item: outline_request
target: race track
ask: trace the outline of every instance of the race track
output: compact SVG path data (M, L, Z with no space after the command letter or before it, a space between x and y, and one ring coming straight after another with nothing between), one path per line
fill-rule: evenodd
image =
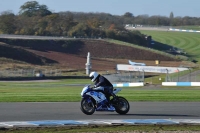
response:
M96 112L92 115L89 116L82 113L80 109L80 103L76 102L45 102L47 103L42 102L38 103L36 102L32 103L28 102L29 103L0 103L0 122L13 121L27 121L50 120L73 120L96 119L200 119L200 102L130 102L130 110L128 114L126 115L119 115L115 112Z

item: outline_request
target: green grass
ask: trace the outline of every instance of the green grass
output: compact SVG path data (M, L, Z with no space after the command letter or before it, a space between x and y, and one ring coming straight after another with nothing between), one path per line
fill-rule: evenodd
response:
M18 83L14 82L0 82L0 102L73 102L79 102L81 99L80 92L81 94L82 89L85 84L91 84L90 80L84 79L78 79L74 80L73 79L69 80L64 80L53 82L22 82ZM151 88L133 87L126 87L128 88L123 88L123 90L117 94L126 98L130 101L200 101L200 88L198 87L171 87ZM84 85L78 86L69 86L69 84L75 84L73 83L78 83L78 84L82 83Z
M196 25L190 25L188 26L173 26L173 28L181 29L190 30L195 30L200 31L200 26Z
M45 102L70 101L79 101L80 99L80 93L82 89L82 86L78 87L79 86L67 86L70 84L89 84L91 83L89 79L66 79L68 80L63 80L52 82L0 82L0 102Z
M162 82L165 82L166 76L166 74L161 74L161 75L147 78L146 77L144 82L146 83L153 84L162 84Z
M187 56L189 56L190 60L197 60L199 63L200 59L200 33L196 33L180 32L161 31L145 31L141 30L140 32L143 34L151 35L153 40L155 40L157 42L161 43L160 45L161 49L163 47L162 44L166 44L167 45L172 46L183 49L183 50L187 52ZM152 47L154 47L153 44Z
M198 89L190 89L186 87L179 88L173 89L175 88L164 88L164 87L161 89L139 89L127 88L123 90L122 96L123 96L128 99L126 100L133 101L168 101L166 102L173 101L200 101L200 95L199 97L200 90Z
M73 126L55 127L41 127L37 128L33 127L27 128L10 128L2 130L0 130L0 133L2 132L11 133L56 133L69 133L67 132L74 133L78 133L76 132L82 133L91 132L95 133L104 132L111 133L118 132L129 132L134 131L139 133L140 132L161 132L168 131L173 133L174 132L184 131L191 132L200 131L200 126L198 125L111 125L113 126L105 125L89 125L87 126Z

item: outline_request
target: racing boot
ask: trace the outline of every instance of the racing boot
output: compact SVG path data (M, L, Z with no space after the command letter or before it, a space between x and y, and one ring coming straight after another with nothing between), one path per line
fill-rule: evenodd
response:
M115 111L115 109L112 105L108 105L110 106L107 106L108 111Z
M115 111L115 109L110 102L110 96L108 95L106 95L107 102L106 103L108 112L109 111Z
M110 111L115 111L115 108L108 102L106 103L107 107L107 110Z

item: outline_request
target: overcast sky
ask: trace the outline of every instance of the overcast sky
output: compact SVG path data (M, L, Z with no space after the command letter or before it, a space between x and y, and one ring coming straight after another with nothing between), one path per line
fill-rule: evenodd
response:
M200 17L200 0L34 0L36 1L41 5L46 5L50 11L55 12L65 11L80 12L100 12L109 13L113 15L122 15L126 12L131 12L134 16L146 14L150 16L155 15L165 16L169 17L171 11L172 13L173 11L174 17L180 16L182 17L187 16L196 17ZM16 14L20 11L20 6L24 4L26 2L32 0L0 0L0 13L4 11L8 11L9 10Z

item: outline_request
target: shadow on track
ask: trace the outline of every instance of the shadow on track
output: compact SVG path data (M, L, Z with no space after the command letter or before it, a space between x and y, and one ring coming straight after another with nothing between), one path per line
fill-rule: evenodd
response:
M104 115L117 116L146 116L153 117L151 116L155 117L153 116L158 117L160 116L161 117L198 117L200 116L192 115L179 115L175 114L177 115L173 114L127 114L123 115L115 114L96 114L98 115L102 115L106 116Z

